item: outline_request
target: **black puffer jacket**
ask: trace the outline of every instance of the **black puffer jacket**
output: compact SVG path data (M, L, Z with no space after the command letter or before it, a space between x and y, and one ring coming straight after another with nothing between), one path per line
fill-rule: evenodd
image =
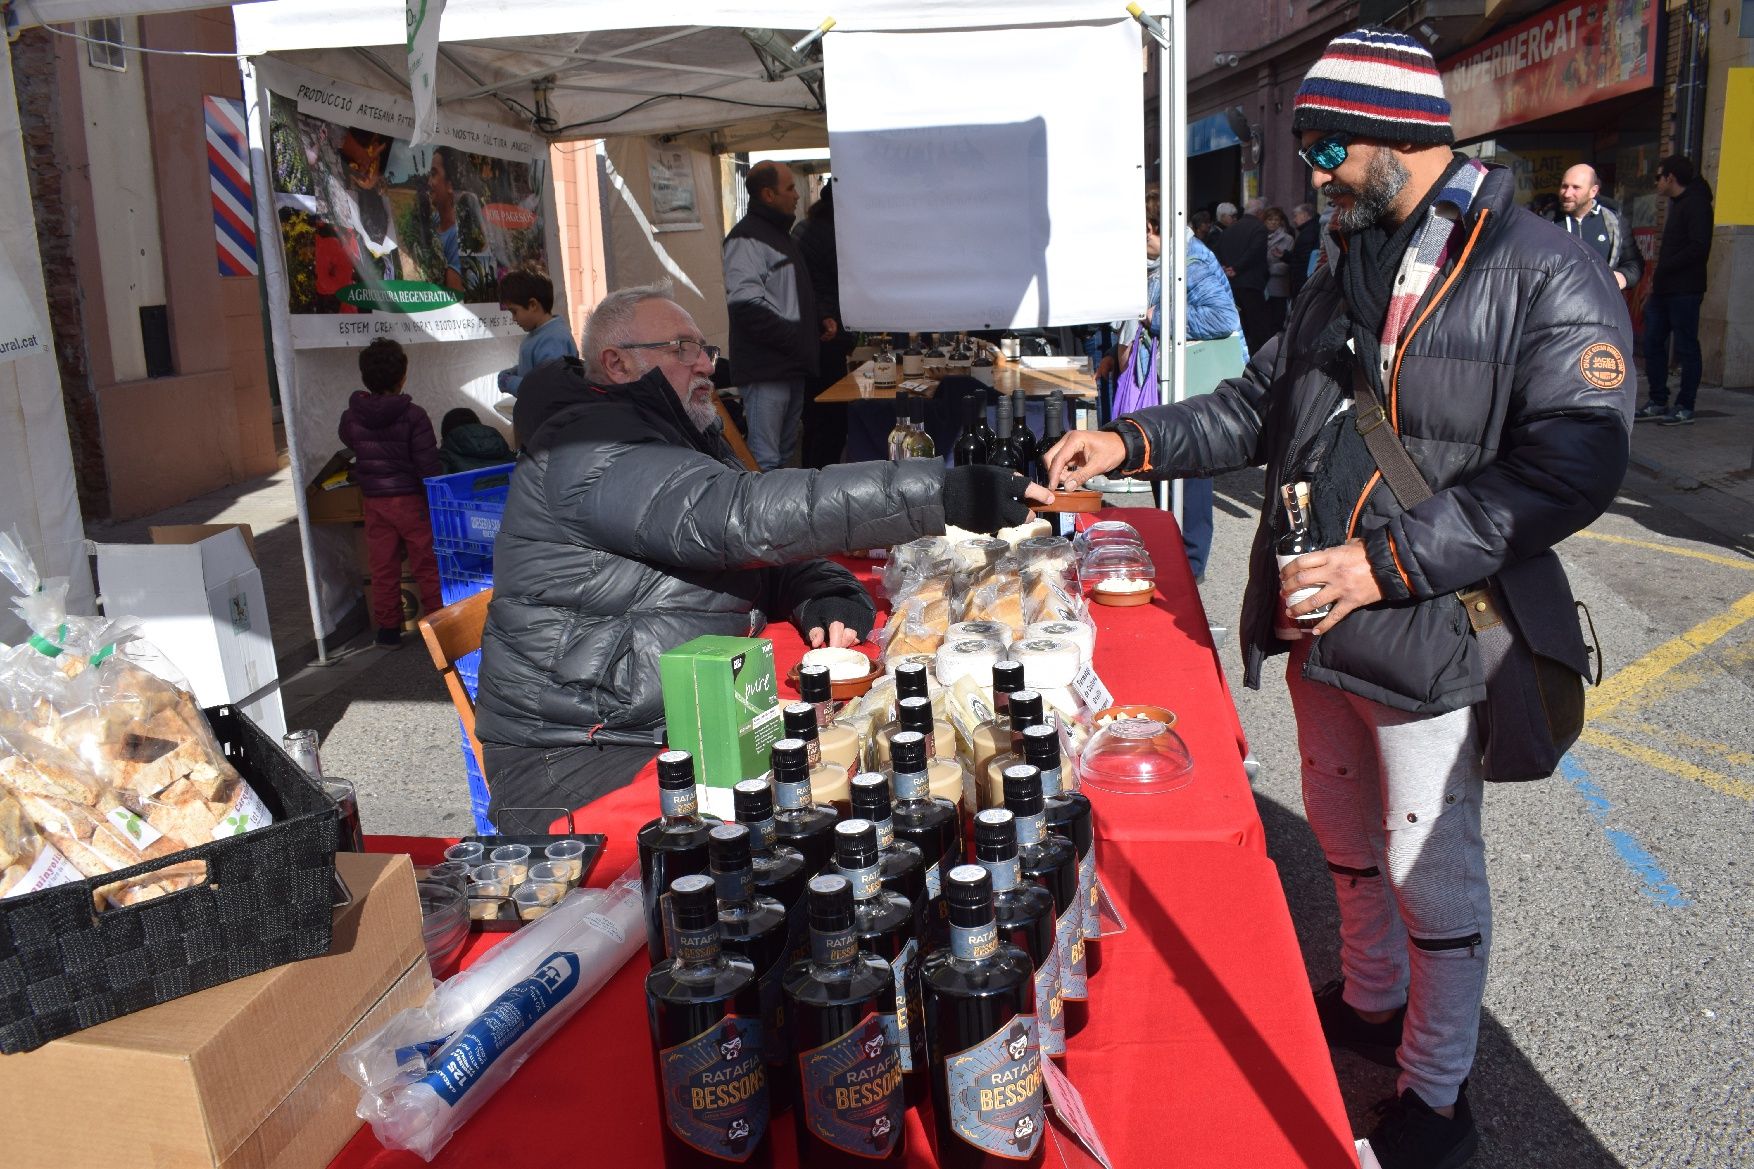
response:
M1351 530L1362 539L1385 600L1351 614L1313 643L1304 676L1412 713L1436 714L1473 705L1484 698L1481 664L1456 592L1515 565L1519 579L1542 591L1569 590L1552 546L1593 521L1611 501L1626 468L1634 384L1629 365L1633 337L1623 300L1597 256L1553 225L1516 206L1511 172L1494 166L1459 227L1458 258L1433 283L1412 317L1389 388L1394 425L1436 494L1410 511L1402 511L1388 487L1372 479ZM1128 415L1110 426L1128 442L1127 468L1196 475L1266 464L1266 500L1277 500L1280 482L1306 465L1311 441L1342 395L1335 376L1350 377L1350 362L1321 359L1331 320L1347 310L1331 271L1321 268L1294 303L1286 329L1254 356L1245 375L1187 402ZM1279 523L1275 506L1264 513L1254 542L1241 622L1247 684L1257 688L1263 659L1288 647L1272 633L1280 591L1272 547ZM1574 627L1525 629L1536 649L1582 670L1581 640Z
M802 629L828 622L812 612L815 606L858 605L869 629L871 602L851 572L818 557L851 549L893 544L944 531L942 463L930 460L852 464L822 470L744 471L719 436L696 430L659 370L629 385L592 386L576 358L543 366L524 381L514 416L518 434L529 436L517 463L495 550L495 589L484 633L476 730L485 743L555 748L588 742L653 744L662 741L663 711L657 656L700 635L758 635L768 617L789 618Z
M355 452L356 462L353 477L364 496L381 497L424 493L423 478L445 474L428 414L404 394L375 394L363 389L354 392L337 430L341 442Z

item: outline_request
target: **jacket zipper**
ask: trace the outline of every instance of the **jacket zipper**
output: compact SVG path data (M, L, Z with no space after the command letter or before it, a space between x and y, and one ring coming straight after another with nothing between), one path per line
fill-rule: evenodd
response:
M1481 933L1476 932L1464 937L1445 939L1423 939L1416 937L1409 937L1414 946L1426 952L1445 952L1463 949L1468 949L1472 957L1476 948L1484 943Z

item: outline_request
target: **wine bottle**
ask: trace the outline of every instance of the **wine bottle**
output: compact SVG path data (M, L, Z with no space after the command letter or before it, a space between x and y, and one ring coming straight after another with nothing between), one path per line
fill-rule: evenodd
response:
M1009 434L1012 429L1010 398L1000 395L997 404L997 428L995 441L990 444L987 455L987 464L1018 471L1015 459L1015 453L1008 439Z
M832 807L838 816L845 816L848 811L849 790L847 786L852 770L843 762L829 760L825 756L818 729L816 708L808 702L786 704L782 711L785 737L802 741L806 744L813 801L819 807ZM853 742L855 750L857 745L855 736Z
M1038 1034L1043 1054L1059 1058L1067 1051L1057 946L1057 924L1052 894L1038 884L1022 881L1014 815L1006 809L987 809L977 814L975 826L975 855L992 880L997 918L1002 937L1027 952L1033 966Z
M1019 764L1004 770L1005 806L1014 816L1023 876L1047 889L1054 897L1060 974L1066 1033L1069 1038L1081 1032L1088 1018L1087 1004L1076 996L1085 994L1083 908L1078 899L1078 861L1075 847L1063 837L1047 829L1040 771L1032 765Z
M906 392L898 392L894 400L895 421L886 439L886 447L890 461L900 461L908 457L906 450L906 439L911 429L909 405L913 395Z
M962 425L958 438L953 447L953 462L955 466L975 465L985 463L986 447L980 436L978 416L982 402L977 394L971 393L961 399Z
M903 438L903 458L937 458L936 447L925 427L926 407L924 397L912 395L908 404L908 432Z
M806 744L799 740L787 738L776 741L770 751L771 776L777 808L774 818L776 836L782 843L789 844L804 855L806 876L812 876L821 871L831 857L833 846L832 831L837 818L832 810L815 806L812 796Z
M1310 483L1301 481L1281 485L1281 498L1286 520L1286 530L1275 541L1276 566L1281 570L1300 556L1317 550L1310 524ZM1302 602L1319 592L1321 586L1310 586L1299 590L1281 602L1275 633L1282 640L1296 640L1302 638L1331 611L1331 604L1309 613L1292 617L1288 607Z
M952 938L950 946L933 952L923 971L926 1026L931 1053L930 1078L939 1165L947 1169L993 1169L1045 1164L1043 1091L1032 965L1026 953L1000 937L990 877L981 866L961 865L950 872L946 889Z
M1038 454L1036 439L1027 422L1027 404L1025 392L1020 388L1012 392L1012 424L1009 441L1019 471L1033 477L1036 469Z
M721 950L714 881L706 875L680 876L667 891L676 932L675 958L660 961L647 975L645 987L663 1122L662 1139L666 1169L697 1169L731 1163L765 1169L772 1165L769 1097L764 1058L765 1045L755 968L745 958L728 956Z
M658 755L657 768L661 815L640 828L636 837L641 873L649 963L656 964L668 955L667 890L676 878L705 872L708 866L708 833L718 820L699 814L692 756L683 751L668 751Z
M1088 999L1088 982L1099 967L1097 940L1100 936L1096 872L1095 825L1093 808L1088 796L1066 785L1058 729L1039 724L1023 730L1025 761L1039 769L1048 827L1072 843L1078 854L1078 892L1080 931L1084 940L1084 972L1086 987L1081 997Z
M888 334L882 334L873 361L873 381L876 388L895 389L899 383L899 364Z
M924 859L920 849L910 842L898 840L894 831L890 783L887 776L867 771L852 780L852 817L869 821L877 831L882 883L886 890L906 898L913 907L916 919L915 935L924 946L927 936L929 900L927 895Z
M856 922L861 948L884 961L891 970L891 987L885 1000L883 1022L891 1043L896 1047L904 1074L904 1092L910 1105L923 1098L927 1050L920 1024L919 972L920 952L915 932L915 910L908 900L883 888L876 827L867 821L852 818L835 826L835 870L850 881L856 901Z
M961 862L961 824L956 801L931 795L927 752L924 737L915 731L900 732L892 742L893 775L892 788L894 800L892 812L896 837L914 845L920 851L925 867L925 890L929 902L927 940L928 945L941 944L948 939L946 910L943 899L943 875Z
M875 1161L905 1160L905 1103L899 1053L883 1028L884 997L894 995L889 967L880 959L860 949L855 926L855 904L850 884L842 875L824 874L811 879L808 893L810 946L808 957L790 967L784 983L785 1001L799 1070L800 1096L794 1115L799 1164L828 1169L855 1169Z
M778 900L757 894L754 885L750 830L741 824L719 824L709 832L709 867L718 900L721 949L749 961L755 969L763 1022L764 1058L767 1066L770 1112L776 1115L789 1106L795 1093L795 1075L788 1045L783 1000L783 979L792 959L786 910Z
M983 462L991 462L994 453L1001 443L1000 435L988 423L986 409L987 400L984 391L975 395L978 404L977 415L977 434L982 444L984 455Z
M947 355L947 369L951 375L969 376L971 371L973 355L970 349L966 332L958 334L956 342Z
M1050 390L1044 405L1044 431L1039 447L1036 471L1037 481L1055 492L1060 486L1049 482L1049 453L1063 436L1065 404L1063 391L1056 389ZM1058 512L1042 513L1053 529L1054 535L1067 536L1071 534L1072 520L1066 513Z
M924 371L924 357L919 345L918 333L910 332L908 345L901 355L903 377L918 378Z

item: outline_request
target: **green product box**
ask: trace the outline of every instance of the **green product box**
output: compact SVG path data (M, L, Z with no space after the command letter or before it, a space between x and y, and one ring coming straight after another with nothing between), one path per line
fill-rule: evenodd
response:
M669 747L693 754L702 812L728 820L733 818L732 786L745 779L756 778L768 772L770 747L783 736L783 720L777 690L772 642L767 639L706 635L662 654L659 661Z

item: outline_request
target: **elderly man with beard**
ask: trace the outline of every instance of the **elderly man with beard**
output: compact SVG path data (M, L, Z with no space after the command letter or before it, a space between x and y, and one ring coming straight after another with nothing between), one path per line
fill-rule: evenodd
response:
M1210 474L1265 463L1266 507L1254 543L1240 629L1248 685L1256 688L1267 656L1288 653L1287 681L1297 720L1305 812L1331 871L1341 919L1338 978L1315 994L1327 1039L1400 1069L1396 1097L1385 1102L1369 1138L1383 1169L1454 1169L1471 1159L1478 1137L1465 1092L1475 1053L1492 927L1481 818L1487 726L1476 722L1486 690L1485 663L1460 594L1488 580L1571 613L1569 588L1552 546L1594 520L1610 502L1627 466L1632 398L1630 319L1605 264L1516 203L1513 173L1453 154L1449 107L1432 57L1414 38L1368 27L1335 38L1298 88L1292 122L1314 182L1334 203L1339 262L1312 275L1283 330L1214 393L1124 416L1100 431L1070 433L1048 454L1050 486L1108 471L1163 477ZM1282 484L1311 484L1315 551L1276 565ZM1585 661L1580 632L1542 627L1542 648ZM1378 469L1406 466L1429 490ZM1382 441L1391 437L1406 450L1399 463Z
M723 440L710 378L718 353L664 286L647 286L614 292L598 305L584 329L582 360L569 358L539 366L523 381L513 418L522 445L495 548L495 585L483 635L477 726L496 824L505 808L575 808L629 782L663 745L664 719L658 655L704 634L759 636L770 617L790 620L813 646L857 644L874 626L873 603L853 574L823 556L943 533L947 524L988 532L1026 519L1028 500L1047 504L1050 493L996 466L947 469L937 460L862 463L811 470L746 471Z

